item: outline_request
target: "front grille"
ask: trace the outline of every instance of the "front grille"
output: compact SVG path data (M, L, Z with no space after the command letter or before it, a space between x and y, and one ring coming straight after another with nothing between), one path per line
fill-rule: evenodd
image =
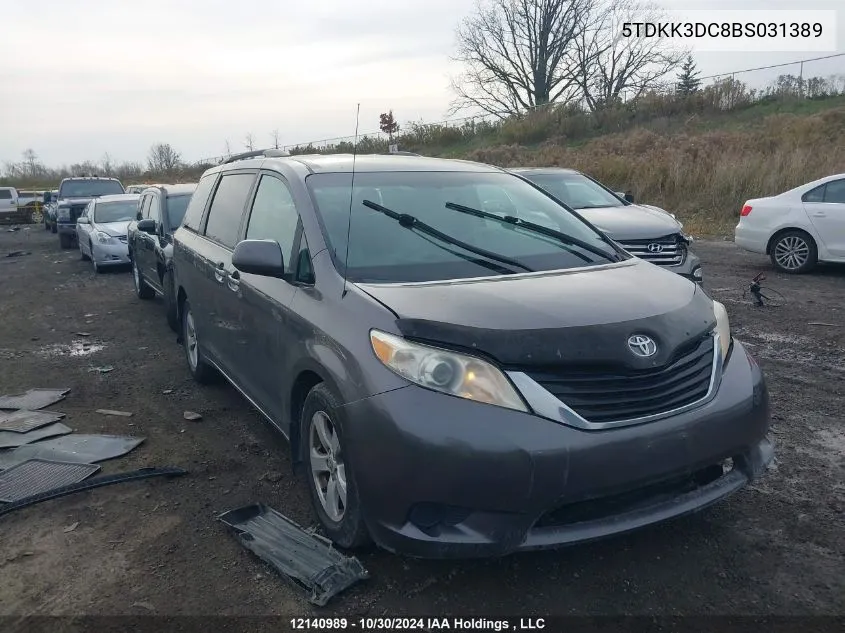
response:
M579 368L558 368L541 371L526 371L527 375L587 421L597 423L629 420L665 412L693 403L705 397L709 390L714 359L714 338L708 335L679 352L668 364L660 368L633 370L583 367Z
M619 241L620 245L628 252L637 257L658 265L669 266L674 266L682 264L686 255L686 245L675 235L652 239Z

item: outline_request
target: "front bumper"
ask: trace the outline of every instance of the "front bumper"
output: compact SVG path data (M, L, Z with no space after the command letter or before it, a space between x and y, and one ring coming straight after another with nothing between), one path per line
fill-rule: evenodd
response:
M683 262L679 265L675 266L663 266L668 270L688 279L700 285L703 281L703 275L701 261L699 257L688 248Z
M773 457L773 447L766 437L770 421L768 394L763 375L739 342L735 343L716 397L699 408L646 424L603 431L580 430L533 415L485 405L409 386L345 405L348 465L359 491L364 515L373 539L385 549L428 558L500 556L517 551L553 548L610 536L699 510L732 494L762 473ZM734 466L728 471L722 462L731 458Z
M131 261L128 250L128 244L120 242L116 244L103 244L96 241L92 241L92 257L98 266L121 265L129 265Z

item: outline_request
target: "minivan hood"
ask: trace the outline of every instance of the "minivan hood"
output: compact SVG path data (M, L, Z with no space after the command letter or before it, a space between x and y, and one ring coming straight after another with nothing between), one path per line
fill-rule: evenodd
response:
M713 328L715 320L711 299L691 281L642 260L630 259L622 263L577 270L520 277L506 276L485 280L409 285L357 284L360 288L394 312L400 332L407 338L487 356L507 367L547 366L573 364L606 364L641 369L662 365L670 360L676 351ZM634 356L626 344L632 334L646 334L658 343L658 353L647 359Z
M679 222L668 213L659 209L638 205L595 208L575 210L594 225L607 233L613 239L618 241L656 238L680 232L682 228Z

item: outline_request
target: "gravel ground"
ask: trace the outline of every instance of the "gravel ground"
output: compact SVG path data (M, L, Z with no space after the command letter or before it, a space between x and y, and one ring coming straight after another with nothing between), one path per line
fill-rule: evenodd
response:
M236 392L228 386L199 387L190 380L181 351L165 321L161 303L136 300L127 270L95 275L76 250L60 251L56 236L35 227L0 236L0 393L18 393L33 387L70 387L68 399L50 408L67 413L66 423L78 432L134 434L147 440L128 456L102 464L104 474L148 466L179 466L191 471L187 477L117 485L45 503L2 517L0 546L0 614L209 614L304 615L316 613L300 594L239 545L215 518L216 513L261 500L308 526L313 521L305 490L290 474L288 447ZM835 266L801 278L774 274L767 259L739 252L731 242L698 242L696 249L705 263L706 287L729 308L735 333L757 356L770 382L778 462L763 480L705 512L615 539L552 553L523 554L497 560L464 562L417 561L371 550L360 556L373 578L350 589L319 613L345 615L458 614L462 615L643 614L845 614L845 427L841 405L845 387L845 270ZM760 309L743 300L740 286L761 270L789 300L785 307ZM133 417L112 417L94 413L102 408L133 412ZM202 413L201 421L183 420L185 409ZM92 373L89 367L114 365L111 373ZM29 251L25 256L5 258L14 250Z

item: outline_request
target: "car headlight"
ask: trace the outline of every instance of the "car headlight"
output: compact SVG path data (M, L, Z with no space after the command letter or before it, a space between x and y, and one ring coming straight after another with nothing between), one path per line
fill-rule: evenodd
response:
M715 332L719 335L720 350L723 362L726 358L730 348L731 338L731 333L728 314L724 305L717 301L713 301L713 306L716 323Z
M59 219L69 219L70 217L70 209L68 208L58 208L57 213Z
M101 231L96 232L97 241L102 244L108 244L113 240L112 236L111 236L106 233Z
M402 338L372 329L370 336L372 348L377 358L387 367L404 378L421 386L450 395L495 405L524 412L528 410L518 393L503 373L491 364L479 358L410 342Z

